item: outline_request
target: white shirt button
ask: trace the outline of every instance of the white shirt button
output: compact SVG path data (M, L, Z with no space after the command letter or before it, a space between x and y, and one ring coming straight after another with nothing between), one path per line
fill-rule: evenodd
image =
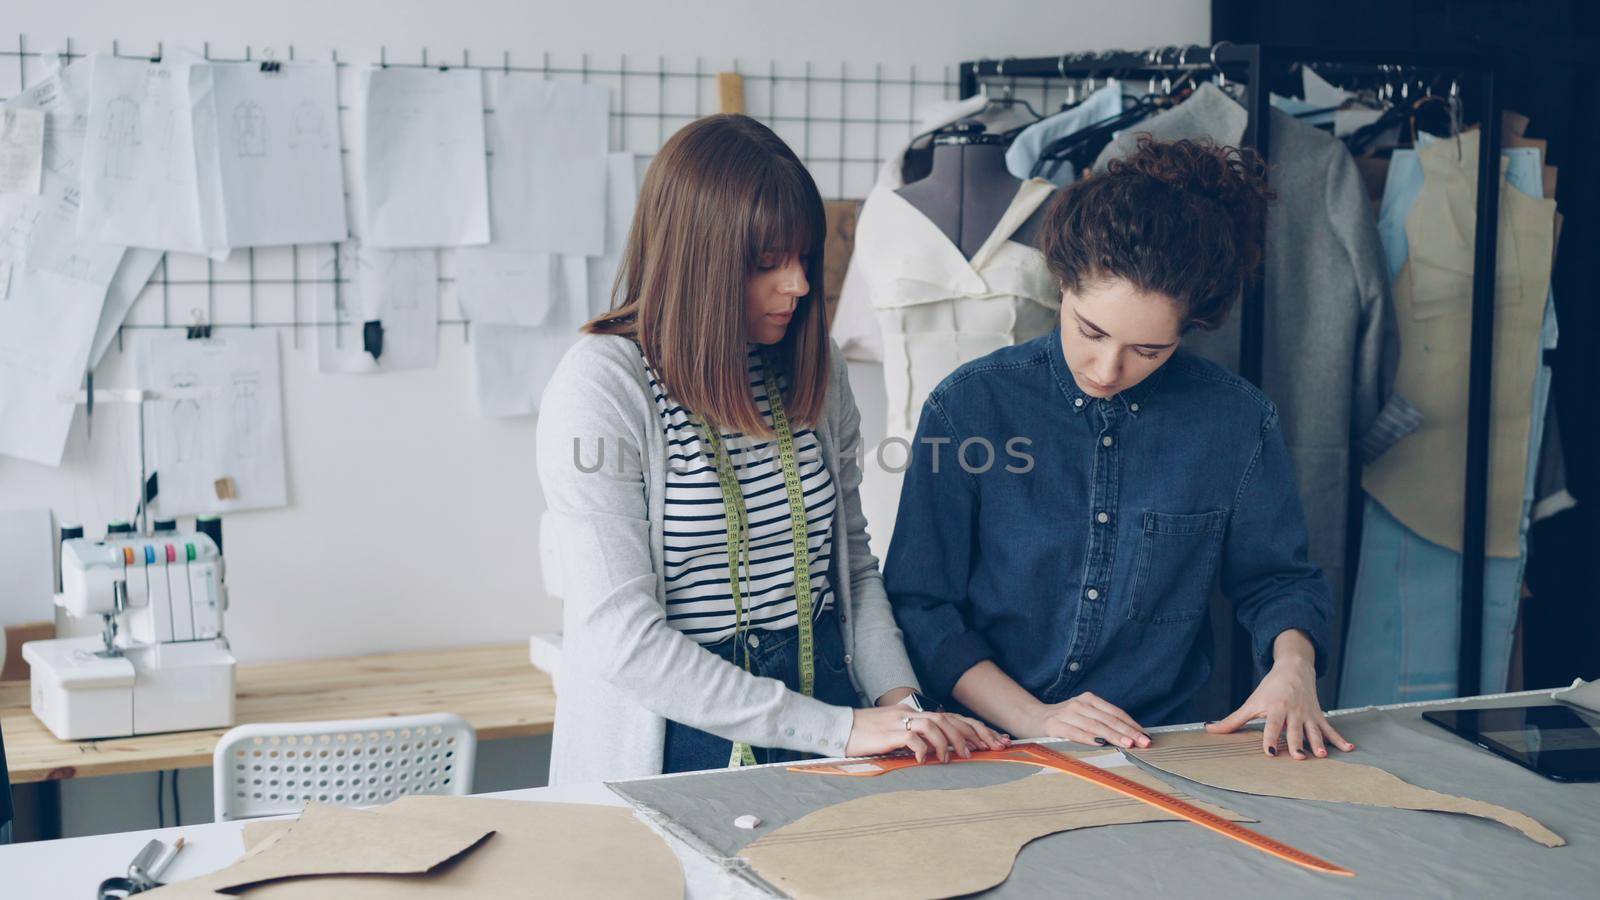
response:
M757 648L760 644L759 636L750 633L747 638L748 645L752 648Z
M1099 512L1096 517L1097 523L1106 524L1109 520L1108 514L1104 512Z
M851 654L847 654L842 658L846 666L851 665L853 661L853 658Z
M1091 588L1086 591L1087 598L1091 600L1096 600L1099 598L1100 594L1097 589Z
M1137 403L1132 403L1130 406L1131 411L1136 412L1140 411L1140 405Z
M793 728L792 727L784 729L784 734L787 736L793 736L795 732Z
M1112 446L1114 442L1112 437L1108 435L1102 438L1102 442L1103 446L1108 447Z
M1074 406L1080 408L1084 405L1084 400L1081 398L1076 398L1074 401Z
M1078 661L1073 661L1069 663L1068 669L1072 672L1076 672L1080 670L1081 666Z

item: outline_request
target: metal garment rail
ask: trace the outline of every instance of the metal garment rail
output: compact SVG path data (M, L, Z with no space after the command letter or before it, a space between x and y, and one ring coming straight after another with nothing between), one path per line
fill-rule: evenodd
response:
M1496 262L1498 229L1501 134L1497 59L1486 53L1423 51L1345 50L1223 42L1215 46L1164 47L1141 51L1114 50L1102 53L1069 53L1061 56L968 61L959 66L960 97L976 95L981 83L993 80L1013 89L1020 83L1112 77L1151 79L1186 72L1218 73L1242 84L1248 124L1242 141L1270 160L1270 89L1273 78L1295 64L1312 64L1323 76L1412 74L1461 78L1464 99L1476 109L1479 123L1479 185L1496 185L1496 189L1478 189L1474 258L1462 555L1458 695L1470 696L1481 692L1482 621L1486 556ZM1242 298L1239 373L1260 387L1264 344L1265 286L1259 278ZM1240 641L1236 630L1231 677L1233 698L1240 701L1249 694L1255 675L1249 640ZM1359 485L1359 462L1352 458L1352 485ZM1347 566L1347 589L1353 586L1356 566ZM1358 521L1359 506L1352 503L1349 515ZM1359 547L1353 540L1347 548L1354 555Z

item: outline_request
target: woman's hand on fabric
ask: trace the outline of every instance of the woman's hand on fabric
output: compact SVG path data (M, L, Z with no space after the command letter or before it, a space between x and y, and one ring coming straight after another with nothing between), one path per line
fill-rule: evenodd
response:
M949 761L952 753L968 759L973 750L1001 750L1009 745L1010 737L995 732L977 720L951 713L919 712L903 707L890 706L854 710L854 720L846 751L847 756L879 755L903 749L911 749L920 764L934 757L941 763Z
M1285 741L1291 758L1302 761L1310 756L1327 757L1329 744L1349 753L1356 748L1327 721L1317 696L1313 646L1303 632L1289 629L1275 638L1273 667L1246 701L1226 719L1205 725L1208 733L1232 733L1257 718L1265 721L1262 737L1263 753L1276 756L1281 738Z
M1062 738L1080 743L1127 748L1142 748L1150 746L1151 739L1131 716L1118 707L1089 692L1084 692L1063 702L1041 706L1037 714L1040 719L1037 732L1045 736Z

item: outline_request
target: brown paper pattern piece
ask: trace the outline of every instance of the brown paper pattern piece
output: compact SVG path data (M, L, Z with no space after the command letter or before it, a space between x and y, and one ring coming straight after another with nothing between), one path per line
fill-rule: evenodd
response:
M898 791L859 798L815 811L751 843L740 854L763 879L796 898L860 896L862 884L871 884L873 898L955 897L993 887L1005 881L1021 848L1038 837L1072 829L1155 821L1182 821L1178 816L1065 773L1046 771L1000 785L971 789ZM1252 821L1226 809L1192 798L1138 769L1123 766L1116 773L1234 821ZM907 847L937 848L936 852L909 852Z
M422 875L315 876L256 885L236 895L249 900L446 900L491 897L612 897L682 899L684 890L683 871L669 846L626 808L583 804L545 803L486 798L415 796L364 812L385 821L388 835L431 826L494 832L479 846ZM271 854L290 834L285 822L267 821L245 826L246 859ZM222 900L230 895L211 890L208 875L151 893L152 900Z
M1526 814L1494 804L1420 788L1376 767L1328 758L1295 761L1289 757L1283 743L1276 758L1262 754L1260 732L1214 735L1204 732L1163 733L1150 749L1127 751L1132 756L1164 772L1219 789L1284 798L1360 804L1388 808L1457 813L1497 821L1548 847L1564 846L1566 840Z
M407 823L405 828L396 828L394 820L372 812L312 802L269 846L261 846L229 867L199 879L207 890L215 892L233 891L284 879L321 875L370 874L411 875L423 874L470 850L494 832L490 829L464 824L433 822Z

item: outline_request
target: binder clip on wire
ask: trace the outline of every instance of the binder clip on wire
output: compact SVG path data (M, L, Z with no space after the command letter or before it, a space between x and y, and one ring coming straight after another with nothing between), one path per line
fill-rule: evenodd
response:
M206 322L204 315L200 310L194 308L191 312L192 323L186 329L186 338L191 340L211 338L211 325Z

